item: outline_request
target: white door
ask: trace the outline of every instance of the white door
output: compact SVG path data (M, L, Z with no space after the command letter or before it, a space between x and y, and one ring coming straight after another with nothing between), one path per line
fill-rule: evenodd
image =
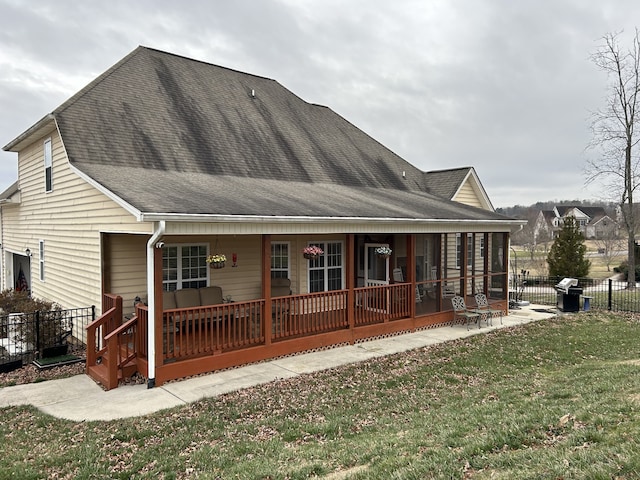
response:
M371 244L367 243L364 250L365 260L364 266L365 268L365 286L388 285L389 283L389 258L376 255L375 249L382 246L388 247L388 244Z

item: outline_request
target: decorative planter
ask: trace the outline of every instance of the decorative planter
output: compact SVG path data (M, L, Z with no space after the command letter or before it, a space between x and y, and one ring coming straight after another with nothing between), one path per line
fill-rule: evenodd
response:
M306 253L303 253L304 258L307 259L317 259L318 257L318 255L314 255Z
M215 269L220 269L225 267L225 262L211 262L210 264L210 268Z

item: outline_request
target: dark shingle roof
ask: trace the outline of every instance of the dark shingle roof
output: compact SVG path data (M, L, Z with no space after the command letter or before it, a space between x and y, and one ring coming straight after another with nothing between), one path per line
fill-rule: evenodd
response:
M448 199L452 199L473 167L462 167L451 169L425 172L425 188L431 193L440 197Z
M448 201L443 180L428 181L429 177L328 108L307 103L273 80L236 71L143 47L139 47L53 112L70 161L74 166L141 212L191 214L421 218L508 220L503 216Z

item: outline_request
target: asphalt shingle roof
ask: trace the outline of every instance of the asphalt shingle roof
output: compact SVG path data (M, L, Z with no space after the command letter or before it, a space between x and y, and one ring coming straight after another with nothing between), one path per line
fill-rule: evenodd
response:
M307 103L275 81L140 46L53 112L70 162L77 168L141 212L210 215L309 216L508 220L505 216L449 201L448 191L457 180L456 173L441 173L431 178L328 108Z

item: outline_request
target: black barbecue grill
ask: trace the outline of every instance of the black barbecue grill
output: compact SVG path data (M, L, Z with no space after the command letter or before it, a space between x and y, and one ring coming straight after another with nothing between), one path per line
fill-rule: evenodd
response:
M557 292L557 307L560 311L567 312L578 312L580 307L580 297L583 292L583 288L578 286L578 280L573 278L565 278L554 286Z

